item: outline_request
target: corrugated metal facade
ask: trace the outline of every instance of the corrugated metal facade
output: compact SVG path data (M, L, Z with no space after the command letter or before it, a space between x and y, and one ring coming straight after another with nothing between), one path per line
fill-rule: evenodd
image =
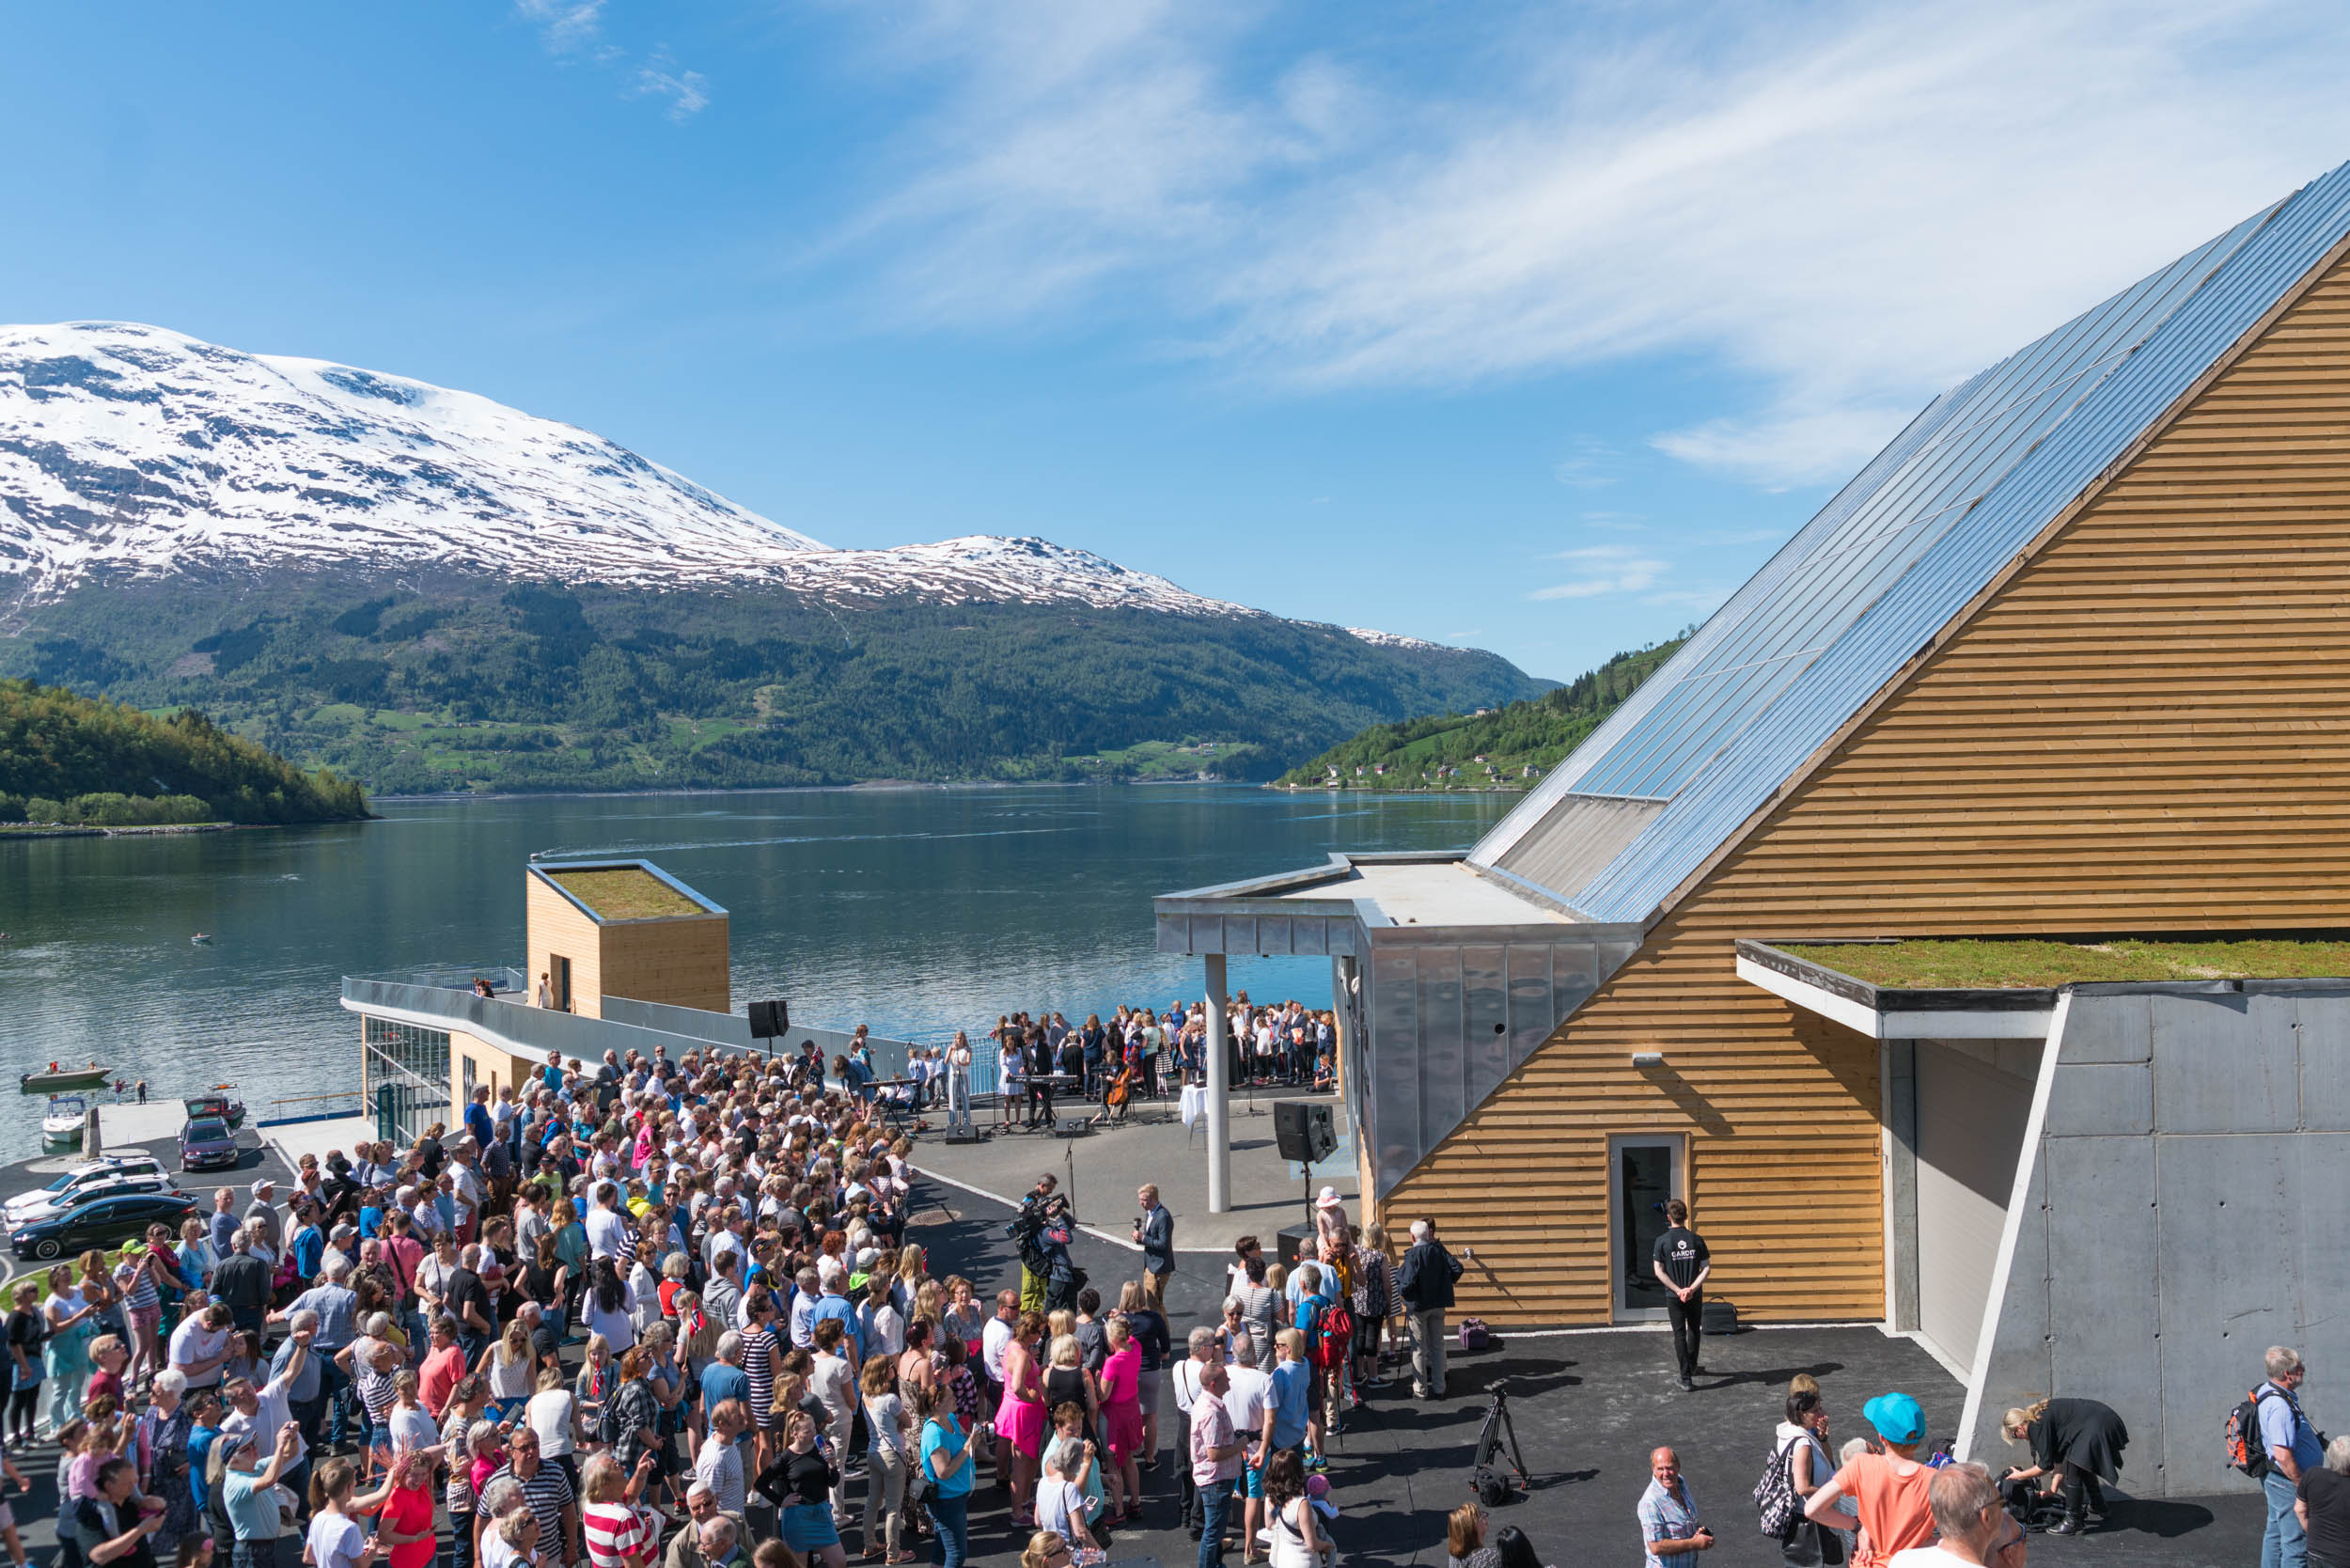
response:
M2350 165L2238 226L1936 400L1546 781L1471 853L1478 864L1582 869L1589 859L1557 839L1579 836L1577 796L1669 796L1668 805L1603 869L1574 886L1539 884L1592 919L1644 921L2040 533L2133 447L2149 427L2337 245L2350 227Z

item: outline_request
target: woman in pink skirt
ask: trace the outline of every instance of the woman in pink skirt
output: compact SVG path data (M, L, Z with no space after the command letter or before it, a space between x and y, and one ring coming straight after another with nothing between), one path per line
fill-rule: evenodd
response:
M1011 1455L1011 1481L1015 1526L1032 1526L1033 1516L1026 1512L1034 1490L1043 1435L1048 1423L1035 1350L1046 1328L1043 1314L1030 1310L1021 1315L1004 1356L1005 1391L995 1417L995 1433L1009 1445Z
M1099 1390L1107 1450L1122 1485L1125 1511L1116 1522L1121 1523L1138 1516L1140 1491L1138 1463L1144 1425L1139 1397L1141 1347L1132 1337L1124 1318L1113 1316L1105 1325L1105 1340L1109 1352L1099 1375Z

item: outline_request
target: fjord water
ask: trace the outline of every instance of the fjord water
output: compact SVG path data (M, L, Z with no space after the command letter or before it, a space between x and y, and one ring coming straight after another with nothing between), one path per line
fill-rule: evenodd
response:
M1199 994L1199 963L1154 952L1152 895L1313 865L1333 850L1464 849L1513 797L1294 794L1221 785L763 791L719 794L382 801L376 823L161 838L0 839L0 1059L13 1073L94 1058L161 1096L233 1079L257 1117L274 1100L347 1090L357 1085L358 1021L337 1006L341 975L523 964L524 867L532 854L644 855L730 912L733 1008L768 996L789 998L795 1020L940 1042L957 1027L979 1033L1003 1011L1054 1008L1072 1014ZM1230 983L1267 996L1327 1002L1325 959L1235 960ZM0 1092L0 1157L21 1157L37 1144L40 1099Z

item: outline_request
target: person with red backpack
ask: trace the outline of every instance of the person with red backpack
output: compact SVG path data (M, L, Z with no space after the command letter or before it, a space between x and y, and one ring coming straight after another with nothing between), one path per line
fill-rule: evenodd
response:
M1301 1292L1292 1326L1303 1336L1305 1356L1311 1369L1306 1459L1309 1470L1326 1467L1326 1437L1342 1430L1341 1397L1354 1341L1354 1321L1334 1272L1321 1263L1300 1262Z

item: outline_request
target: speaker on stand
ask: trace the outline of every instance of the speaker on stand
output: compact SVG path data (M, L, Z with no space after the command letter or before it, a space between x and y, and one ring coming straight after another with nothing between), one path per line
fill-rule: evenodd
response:
M1300 1162L1304 1183L1307 1237L1314 1235L1315 1218L1312 1208L1313 1166L1335 1152L1337 1143L1333 1107L1327 1101L1276 1101L1273 1105L1277 1146L1281 1158Z
M788 1002L781 999L749 1002L747 1009L750 1034L755 1041L765 1041L769 1061L773 1060L773 1041L788 1033L790 1027Z

